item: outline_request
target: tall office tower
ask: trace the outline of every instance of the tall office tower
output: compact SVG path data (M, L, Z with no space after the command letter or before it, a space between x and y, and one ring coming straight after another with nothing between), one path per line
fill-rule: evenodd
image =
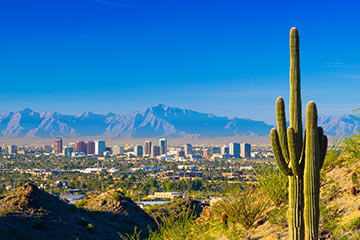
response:
M152 148L151 152L152 154L151 155L153 158L157 156L160 156L160 146L153 145Z
M95 154L95 142L91 141L87 141L86 144L86 150L87 148L86 153L89 154Z
M53 151L55 155L61 154L63 149L63 143L61 138L59 137L55 139L53 145Z
M43 145L43 150L46 151L51 151L52 150L52 146L50 145Z
M245 158L249 158L251 155L251 144L246 143L242 143L241 146L241 157Z
M163 138L164 139L159 139L160 151L161 156L163 154L167 154L167 140Z
M86 142L81 141L77 141L75 144L75 152L78 152L87 153L87 147L85 143Z
M8 148L8 153L11 154L17 154L17 146L15 145L9 145Z
M139 145L136 145L134 148L134 153L136 157L142 157L143 155L143 146Z
M148 140L144 142L144 155L146 155L150 156L151 154L152 142Z
M184 147L184 151L186 156L190 156L188 155L192 154L192 145L190 144L185 144Z
M176 154L177 157L185 157L185 152L182 150L178 150Z
M120 155L121 154L120 151L120 147L118 145L114 145L112 148L112 154L115 155Z
M64 150L64 156L69 157L71 157L71 155L74 151L74 148L72 147L65 147Z
M97 140L99 141L95 141L95 154L98 155L103 155L104 151L105 153L106 146L105 141L101 140Z
M211 155L211 150L207 148L202 150L203 154L204 159L205 158L209 158Z
M120 155L125 153L125 151L124 146L119 146L120 150Z
M230 143L229 146L229 154L234 157L240 157L240 144L238 143Z
M225 145L222 147L221 148L221 155L229 155L229 147Z

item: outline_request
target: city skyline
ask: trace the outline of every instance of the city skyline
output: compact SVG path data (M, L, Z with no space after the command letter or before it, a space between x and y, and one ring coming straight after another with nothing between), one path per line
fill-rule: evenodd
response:
M358 107L359 97L356 91L359 87L360 63L357 57L360 51L358 47L359 34L355 30L360 22L356 16L359 3L354 1L343 4L333 2L296 4L292 2L271 3L264 1L254 3L233 1L221 4L215 1L202 2L184 1L155 1L151 3L144 1L93 1L89 0L69 1L30 1L18 0L4 2L0 10L1 29L4 37L0 39L0 78L4 79L0 94L0 112L14 111L28 107L41 112L59 112L71 114L87 111L103 113L110 112L124 114L160 103L224 116L248 118L274 123L274 103L277 96L288 98L288 76L289 64L288 31L294 25L299 29L301 45L301 59L303 102L316 101L322 114L345 114Z

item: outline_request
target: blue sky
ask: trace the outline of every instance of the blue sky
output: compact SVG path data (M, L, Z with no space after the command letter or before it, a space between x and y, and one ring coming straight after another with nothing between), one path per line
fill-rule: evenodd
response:
M360 18L358 12L360 5L357 1L318 1L312 1L209 0L15 0L5 0L0 2L0 112L16 111L28 106L36 111L56 111L73 114L85 111L127 113L161 103L221 115L243 117L274 123L274 101L280 95L288 99L288 81L289 59L288 34L290 27L295 26L299 29L301 49L302 90L303 101L315 100L321 114L341 114L350 113L352 109L360 107Z

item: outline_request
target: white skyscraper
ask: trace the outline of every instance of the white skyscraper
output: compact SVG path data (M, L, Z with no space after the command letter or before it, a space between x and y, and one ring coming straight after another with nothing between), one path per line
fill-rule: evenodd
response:
M241 146L241 157L245 158L249 158L251 155L251 144L246 143L242 143Z
M164 139L159 139L160 151L161 156L163 154L167 154L167 140L163 138Z
M134 153L136 157L142 157L143 155L143 146L139 145L136 145L134 148Z
M222 147L221 148L221 155L229 155L229 147L225 145Z
M238 143L230 143L229 146L229 154L234 157L240 157L240 144Z
M101 140L97 140L99 141L95 141L95 154L98 155L103 155L103 154L105 150L105 145L106 147L105 141Z

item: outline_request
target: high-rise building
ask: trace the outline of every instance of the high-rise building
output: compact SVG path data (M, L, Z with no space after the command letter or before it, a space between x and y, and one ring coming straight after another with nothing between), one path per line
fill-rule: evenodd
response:
M203 154L203 158L209 158L211 155L211 150L207 148L202 150Z
M136 145L134 148L134 153L136 157L142 157L143 155L143 146L139 145Z
M240 157L240 144L238 143L230 143L229 146L229 154L234 157Z
M222 147L221 148L221 155L229 155L229 147L225 145Z
M53 151L55 155L61 154L63 149L63 143L61 138L59 137L55 139L54 142L53 147Z
M74 148L72 147L65 147L64 150L64 156L68 157L72 157L71 156L74 151Z
M89 154L95 154L95 142L91 141L87 141L86 144L86 150L87 148L86 153Z
M151 152L152 152L151 156L154 158L155 157L160 156L160 146L153 145L152 148Z
M8 153L11 154L17 154L17 146L15 145L9 145L8 148Z
M124 153L124 147L122 146L115 145L112 147L112 151L113 155L120 155Z
M178 150L176 154L177 157L185 157L185 152L182 150Z
M43 150L46 151L51 151L52 150L52 146L50 145L43 145Z
M159 139L160 151L161 156L163 154L167 154L167 140L163 138L164 139Z
M86 142L81 141L77 141L75 144L75 152L79 152L79 153L81 152L86 154L87 152L87 147L85 143Z
M241 157L245 158L249 158L251 155L251 144L246 143L242 143L241 146Z
M120 150L120 154L124 154L125 153L124 146L119 146Z
M185 155L188 156L192 154L192 145L190 144L185 144L184 147Z
M144 142L144 155L150 156L151 154L152 146L152 142L147 140L147 141Z
M105 153L106 146L105 141L101 140L97 140L99 141L95 141L95 154L98 155L103 155L104 151Z

